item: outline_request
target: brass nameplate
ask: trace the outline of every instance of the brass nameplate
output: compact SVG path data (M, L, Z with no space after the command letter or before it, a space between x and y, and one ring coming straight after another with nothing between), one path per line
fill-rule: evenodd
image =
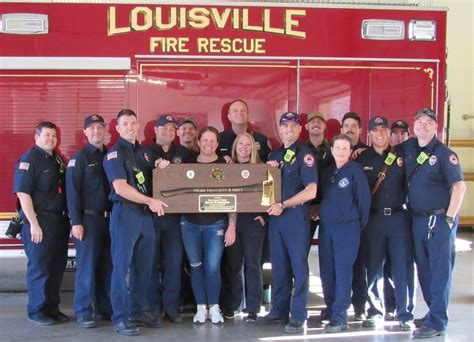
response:
M237 195L199 195L199 212L205 213L206 212L214 212L212 213L221 212L236 212L237 208Z

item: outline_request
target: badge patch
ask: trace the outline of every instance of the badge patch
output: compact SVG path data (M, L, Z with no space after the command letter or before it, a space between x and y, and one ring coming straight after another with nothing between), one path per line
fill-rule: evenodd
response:
M449 155L449 159L450 163L454 165L458 165L459 163L459 161L457 157L454 153L453 153Z
M309 153L304 155L304 162L306 165L306 166L310 167L314 166L315 160L313 155Z
M434 166L432 165L436 164L437 160L437 157L434 155L432 155L431 157L430 155L429 161L429 165Z
M341 179L338 183L338 187L340 188L344 188L348 186L349 185L349 181L348 178L345 177Z
M74 167L76 162L76 161L75 159L71 159L69 162L67 167Z
M363 169L364 171L369 170L373 170L373 167L369 166L364 166Z
M250 175L250 172L247 170L242 170L241 175L243 179L248 179Z
M30 164L26 162L22 162L20 163L18 168L21 170L26 170L26 172L29 168Z
M403 158L399 157L397 159L397 165L400 167L402 167L404 164Z
M118 156L117 151L114 151L107 154L107 160L116 159Z
M180 157L175 157L172 159L172 163L177 164L181 164L182 162L182 158Z
M147 154L145 151L144 156L145 159L148 163L150 160L148 153Z

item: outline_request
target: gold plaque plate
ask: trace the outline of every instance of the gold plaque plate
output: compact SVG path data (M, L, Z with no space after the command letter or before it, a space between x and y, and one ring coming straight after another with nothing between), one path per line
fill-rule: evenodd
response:
M199 212L203 213L210 212L214 213L221 212L237 212L237 195L199 195Z

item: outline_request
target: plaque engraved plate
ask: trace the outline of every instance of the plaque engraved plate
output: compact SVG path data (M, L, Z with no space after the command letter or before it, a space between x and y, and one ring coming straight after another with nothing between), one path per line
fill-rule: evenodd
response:
M237 212L237 195L199 195L199 212L205 213L206 212L214 212L212 213L221 212Z

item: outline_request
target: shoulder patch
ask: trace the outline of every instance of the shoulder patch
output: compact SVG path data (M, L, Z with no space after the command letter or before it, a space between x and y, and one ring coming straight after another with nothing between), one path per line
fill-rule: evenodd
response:
M18 167L18 169L22 170L26 170L27 171L29 169L30 163L25 162L21 162Z
M458 165L459 163L459 161L457 157L454 153L451 153L449 156L449 162L453 165Z
M429 158L429 165L433 166L434 165L436 164L437 160L437 156L435 155L431 155Z
M400 168L401 167L404 165L404 161L402 157L398 157L397 160L397 164Z
M70 167L74 167L76 162L76 159L71 159L69 162L67 167L69 168Z
M107 154L107 160L116 159L118 156L117 151L113 151Z
M304 162L306 166L310 167L314 166L315 161L314 156L310 153L308 153L304 155Z

